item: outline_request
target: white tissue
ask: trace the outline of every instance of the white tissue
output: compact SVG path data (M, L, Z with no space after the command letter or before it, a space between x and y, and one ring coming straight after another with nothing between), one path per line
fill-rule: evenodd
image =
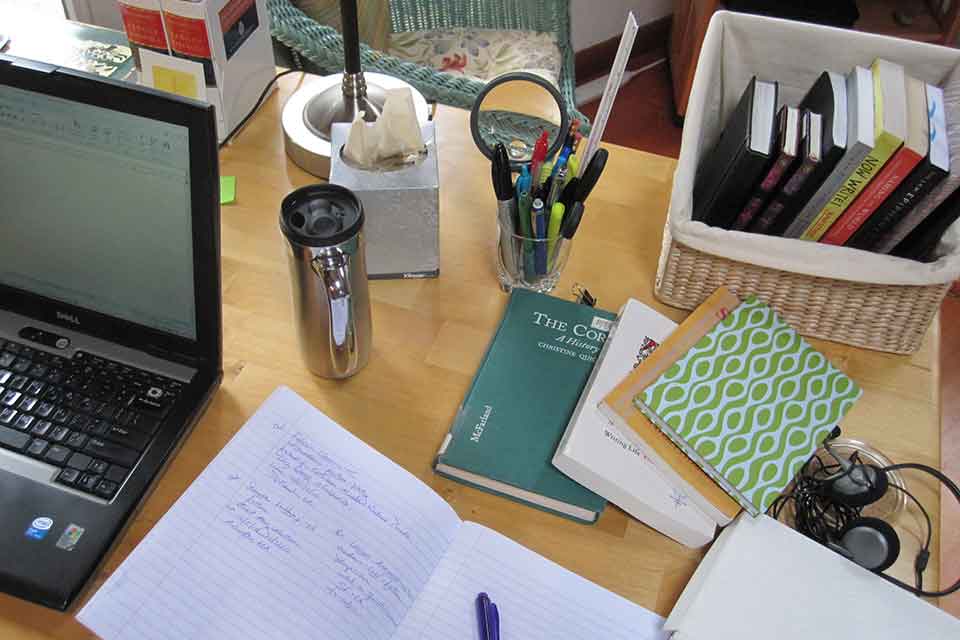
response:
M343 153L347 160L363 168L375 168L387 159L396 160L407 156L419 154L425 147L417 117L412 94L409 88L387 89L385 102L379 118L372 124L365 123L360 115L353 121Z

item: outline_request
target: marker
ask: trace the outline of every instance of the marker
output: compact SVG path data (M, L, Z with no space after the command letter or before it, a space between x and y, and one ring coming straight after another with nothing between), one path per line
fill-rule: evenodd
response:
M534 146L534 150L532 155L530 172L534 180L538 180L537 184L539 184L538 176L541 166L545 160L548 148L548 134L545 129L539 137Z
M564 186L570 183L571 180L575 178L579 170L579 156L574 154L569 157L567 164L567 174L564 182Z
M551 209L547 234L548 240L548 254L551 259L552 263L557 239L560 237L561 227L565 211L565 207L561 202L556 202Z
M553 164L552 162L544 162L540 167L539 180L537 184L542 184L546 182L550 176L552 172ZM538 174L534 174L535 176Z
M497 200L497 214L500 230L500 254L507 272L512 274L517 272L516 257L514 249L513 235L517 232L517 204L513 185L511 181L511 175L508 156L505 146L501 143L497 143L494 150L494 155L491 167L492 180Z

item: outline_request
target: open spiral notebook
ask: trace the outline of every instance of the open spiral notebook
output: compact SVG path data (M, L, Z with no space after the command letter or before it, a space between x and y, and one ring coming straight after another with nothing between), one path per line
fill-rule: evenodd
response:
M421 481L343 429L285 386L274 392L77 615L79 621L105 639L258 638L361 640L479 638L474 598L483 590L499 605L502 638L662 640L664 619L570 572L488 528L461 520L447 503Z

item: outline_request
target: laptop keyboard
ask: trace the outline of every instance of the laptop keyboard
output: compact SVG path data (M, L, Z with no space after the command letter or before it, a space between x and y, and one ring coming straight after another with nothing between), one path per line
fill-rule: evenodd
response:
M108 500L114 496L143 452L153 439L163 419L173 405L183 386L181 382L80 351L70 358L53 355L16 342L0 339L0 447L46 462L60 468L56 482Z

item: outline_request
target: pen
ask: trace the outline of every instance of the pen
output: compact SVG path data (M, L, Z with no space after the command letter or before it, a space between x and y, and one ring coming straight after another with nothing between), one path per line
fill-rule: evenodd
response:
M580 120L575 118L571 123L563 144L561 154L568 156L571 152L573 146L576 140L576 134L579 128Z
M563 166L557 171L555 175L551 177L551 183L549 191L549 195L547 201L547 207L552 208L558 201L567 173L566 163L564 162Z
M562 168L566 166L567 161L569 157L570 149L568 148L564 148L559 155L552 168L551 173L551 177L555 177Z
M546 243L541 241L546 239L546 222L544 212L544 204L542 199L538 197L533 200L531 211L532 224L537 240L534 244L534 259L535 273L538 275L545 275L547 268L547 250Z
M479 632L481 640L499 640L499 614L495 604L490 599L486 593L481 592L476 599L476 606Z
M518 231L521 235L529 237L531 232L529 213L531 198L531 178L527 165L521 165L521 173L516 182L516 193L518 208Z
M529 238L533 236L533 228L531 224L530 212L532 203L531 186L531 177L527 165L522 165L520 175L517 180L517 198L520 235ZM523 275L534 273L533 254L530 240L523 240L522 247L521 265L523 269Z

